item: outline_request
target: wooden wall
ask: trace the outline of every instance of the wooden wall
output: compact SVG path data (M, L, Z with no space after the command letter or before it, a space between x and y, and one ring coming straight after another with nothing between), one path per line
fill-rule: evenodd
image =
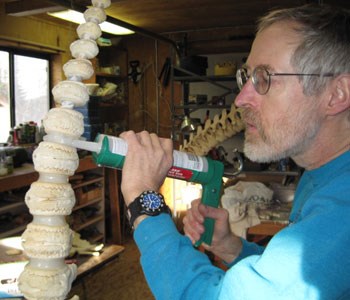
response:
M69 44L77 38L76 29L76 25L67 23L58 25L50 21L33 17L17 17L6 15L4 12L4 3L0 3L0 46L5 46L28 49L41 52L57 54L61 57L62 63L66 62L70 57Z
M140 61L141 79L136 84L129 80L129 96L130 128L136 131L145 130L156 133L163 137L170 137L171 127L171 85L163 86L163 81L158 79L166 58L172 56L172 49L170 45L145 37L138 35L125 37L125 44L128 51L129 62L135 60Z

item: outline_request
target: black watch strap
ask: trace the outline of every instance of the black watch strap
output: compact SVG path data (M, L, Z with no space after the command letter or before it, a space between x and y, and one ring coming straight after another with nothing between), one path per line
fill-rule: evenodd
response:
M142 193L141 194L141 195L135 198L135 200L130 203L128 207L128 211L129 221L132 228L134 228L134 223L137 217L142 216L140 215L156 216L162 213L167 213L171 215L171 211L170 209L166 204L164 198L161 194L154 191L146 191ZM155 196L158 200L159 198L159 206L155 208L153 207L148 206L148 205L147 201L144 201L146 197L149 197L150 195Z

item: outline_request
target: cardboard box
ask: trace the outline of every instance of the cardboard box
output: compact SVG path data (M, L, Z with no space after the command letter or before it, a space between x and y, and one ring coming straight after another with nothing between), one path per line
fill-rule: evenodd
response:
M188 56L180 58L180 66L181 68L189 71L198 75L204 76L206 75L206 71L208 67L208 58L204 56ZM174 75L177 76L189 76L189 75L178 70L175 70Z
M217 76L224 76L235 75L237 70L237 66L236 63L230 62L224 62L226 63L219 64L215 64L214 70L214 74Z

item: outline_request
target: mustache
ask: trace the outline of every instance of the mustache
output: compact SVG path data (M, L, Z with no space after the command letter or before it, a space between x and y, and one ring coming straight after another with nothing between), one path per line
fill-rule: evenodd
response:
M242 108L241 114L242 118L245 123L255 124L257 123L259 124L260 119L257 113L252 110L248 108L244 108L243 110Z
M259 114L253 110L249 108L244 108L242 111L242 117L243 121L245 124L249 124L255 127L257 130L262 140L266 143L267 143L269 139L263 126L261 118Z

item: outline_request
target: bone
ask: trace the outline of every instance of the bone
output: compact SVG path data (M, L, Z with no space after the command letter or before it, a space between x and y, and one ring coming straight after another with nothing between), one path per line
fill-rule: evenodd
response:
M67 62L63 67L64 72L67 79L70 80L80 81L88 79L92 76L94 72L92 64L89 60L81 58L76 58L78 59L72 59Z
M82 114L74 110L62 107L56 108L51 109L43 119L43 123L45 130L46 134L60 134L68 136L73 139L77 139L83 134L84 130L84 122ZM64 122L61 121L64 120Z
M47 215L51 216L56 215L67 215L71 214L73 208L75 203L75 195L73 190L70 184L66 183L50 183L37 181L32 183L30 188L25 196L25 203L29 208L31 215Z
M51 258L59 258L68 256L70 251L73 235L72 231L67 224L59 226L48 226L34 223L30 223L25 231L22 236L22 245L26 253L26 255L32 258L40 258L44 259Z
M99 25L94 22L87 22L79 25L77 29L77 33L80 39L86 39L95 40L99 38L101 36L102 32L99 26Z
M101 8L97 7L89 7L84 13L84 17L86 22L93 22L97 24L99 24L105 21L106 19L106 15L105 11Z
M204 127L198 126L196 134L191 134L188 143L186 140L179 150L193 153L199 155L207 155L210 150L226 140L239 132L244 129L244 124L241 119L239 111L233 103L228 114L226 109L222 111L221 115L214 115L213 120L209 119L205 122Z
M103 8L104 9L109 7L111 3L111 1L109 0L92 0L92 5L95 7Z
M75 41L70 45L70 50L73 57L76 58L92 59L92 58L96 57L99 52L98 46L94 40L86 39L79 39Z
M66 80L59 83L52 89L52 93L54 97L55 102L61 104L65 102L70 102L75 106L81 106L85 105L88 101L89 100L89 96L87 88L84 83L74 81Z
M64 265L60 268L46 269L41 269L27 264L24 270L21 274L19 278L19 282L18 286L22 293L25 295L26 299L47 300L65 300L67 293L71 288L72 283L76 275L77 269L76 265L73 264L69 265Z

